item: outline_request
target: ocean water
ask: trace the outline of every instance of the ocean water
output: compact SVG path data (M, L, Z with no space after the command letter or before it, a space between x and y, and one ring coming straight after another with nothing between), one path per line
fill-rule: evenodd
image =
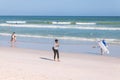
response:
M105 17L96 16L92 17L91 15L90 17L84 16L0 16L0 35L5 35L3 36L9 35L13 32L16 32L17 36L21 37L46 38L53 38L73 40L82 40L91 41L95 41L99 39L105 39L110 42L113 43L120 43L120 17L116 16L117 17L103 16ZM23 24L21 23L17 23L17 21L21 22L25 22ZM6 23L9 22L10 22L11 20L11 23ZM15 23L12 23L13 22Z
M16 32L17 37L17 41L19 41L19 45L20 44L24 45L26 43L32 43L29 47L33 45L37 48L39 48L41 47L36 45L39 44L49 44L49 46L45 46L46 48L52 46L51 44L55 38L60 39L62 44L70 45L81 45L81 41L85 41L96 42L97 40L104 39L109 43L112 44L120 44L120 17L118 16L0 16L0 36L2 41L2 39L6 40L10 39L10 34L11 36L12 32ZM43 48L42 46L44 45L42 45L41 48ZM76 49L75 51L77 51ZM68 50L69 52L69 49Z

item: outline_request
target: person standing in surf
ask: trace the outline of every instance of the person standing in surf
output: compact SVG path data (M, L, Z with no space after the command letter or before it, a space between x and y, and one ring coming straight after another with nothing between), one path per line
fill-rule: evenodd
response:
M16 37L15 32L13 32L11 36L11 47L15 47Z

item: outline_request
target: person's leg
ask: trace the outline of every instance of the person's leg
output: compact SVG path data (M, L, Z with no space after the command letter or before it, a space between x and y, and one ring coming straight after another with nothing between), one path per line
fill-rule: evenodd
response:
M54 60L55 62L56 54L56 50L54 50Z
M55 62L56 53L54 47L52 47L52 48L54 55L54 60Z
M11 41L11 47L14 47L15 43L14 45L14 41Z
M101 55L103 55L103 49L101 47Z
M59 62L59 51L57 50L56 49L57 59Z

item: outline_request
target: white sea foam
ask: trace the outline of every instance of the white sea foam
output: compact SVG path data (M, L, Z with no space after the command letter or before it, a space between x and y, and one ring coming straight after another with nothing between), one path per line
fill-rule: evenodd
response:
M52 22L52 24L63 24L68 25L66 24L71 24L71 22Z
M58 25L39 25L35 24L37 25L33 24L7 24L3 23L5 24L0 24L0 26L4 26L15 27L21 27L34 28L61 28L62 30L62 28L75 29L79 29L92 30L120 30L120 28L116 28L110 27L112 28L102 27L93 27L95 26L90 27L92 26L88 27L76 26L72 26Z
M12 34L6 33L0 33L0 35L5 36L10 36Z
M76 22L77 25L95 25L97 23L90 23L80 22Z
M6 21L6 23L11 24L25 24L27 22L25 21Z
M51 35L46 36L32 35L26 35L20 34L16 34L18 38L19 37L24 37L28 38L26 37L33 38L49 38L56 39L54 38L66 40L71 40L84 41L96 41L104 39L102 38L91 38L77 37L71 37L67 36L59 37ZM120 40L118 39L106 39L107 42L114 43L120 43ZM12 34L6 33L0 33L1 36L10 36Z
M75 27L78 29L82 29L95 30L120 30L120 28L114 28L110 27L112 28L100 27Z

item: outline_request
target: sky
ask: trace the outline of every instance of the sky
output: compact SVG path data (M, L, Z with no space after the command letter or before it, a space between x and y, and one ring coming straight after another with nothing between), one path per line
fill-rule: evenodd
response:
M120 0L0 0L0 15L28 15L45 16L120 16Z

